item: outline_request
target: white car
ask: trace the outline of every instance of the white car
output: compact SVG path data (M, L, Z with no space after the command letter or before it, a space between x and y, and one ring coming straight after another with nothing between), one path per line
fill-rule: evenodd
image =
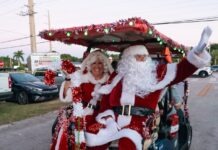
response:
M212 72L211 67L208 66L208 67L199 68L198 70L193 73L193 75L196 75L200 77L204 78L211 75L213 71Z
M13 97L12 86L11 88L12 83L11 79L9 75L9 73L1 73L0 71L0 101L8 100L9 99Z

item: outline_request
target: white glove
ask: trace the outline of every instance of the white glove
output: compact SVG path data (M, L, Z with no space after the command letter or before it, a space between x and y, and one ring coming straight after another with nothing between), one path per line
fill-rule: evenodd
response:
M197 54L201 54L206 47L210 37L212 33L212 29L208 26L206 27L205 27L201 35L201 38L197 46L193 48L194 52Z
M106 128L114 129L116 131L120 130L120 128L118 124L117 124L113 118L108 118L106 121Z
M83 109L83 114L84 116L88 115L92 115L94 111L94 110L88 107L87 107Z

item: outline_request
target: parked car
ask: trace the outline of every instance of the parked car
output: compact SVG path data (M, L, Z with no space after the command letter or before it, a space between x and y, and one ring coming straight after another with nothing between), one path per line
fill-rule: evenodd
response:
M49 86L47 85L39 79L32 75L27 73L10 73L10 76L12 80L12 90L14 93L15 101L19 103L20 104L27 104L31 102L38 101L40 101L55 97L58 95L58 89L56 85Z
M211 65L211 70L214 72L218 72L218 65L213 65L212 67Z
M9 99L13 97L13 93L12 90L11 85L12 81L11 83L11 77L10 79L9 73L1 73L0 71L0 101L8 100Z
M211 67L207 66L208 67L199 68L195 73L194 71L193 75L196 75L203 78L207 77L211 75L213 71L212 72Z
M55 86L56 84L59 90L62 83L64 80L64 78L61 72L62 71L57 70L55 74L56 74L55 79ZM36 69L38 70L34 71L33 75L35 76L43 82L44 82L44 78L45 72L49 69Z
M0 68L0 72L6 72L15 71L17 70L9 67L3 67L5 68Z

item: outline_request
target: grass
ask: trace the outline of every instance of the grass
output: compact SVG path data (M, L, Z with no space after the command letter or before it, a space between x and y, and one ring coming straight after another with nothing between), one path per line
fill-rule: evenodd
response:
M20 105L16 103L8 102L0 102L0 125L11 123L17 121L18 121L35 116L37 116L48 113L48 112L56 110L67 104L65 104L61 102L58 100L54 100L50 101L47 101L38 103L34 103L25 105Z

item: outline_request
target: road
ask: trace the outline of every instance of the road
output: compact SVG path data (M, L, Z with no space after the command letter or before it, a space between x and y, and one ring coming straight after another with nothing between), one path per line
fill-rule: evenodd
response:
M189 78L190 86L190 94L188 103L189 107L190 117L191 123L193 127L193 139L191 147L191 150L218 150L218 118L217 120L218 112L218 72L212 76L204 79L198 78ZM45 115L32 118L11 124L7 125L0 126L0 150L14 150L12 149L21 150L48 150L49 148L51 129L52 122L53 122L57 112L51 112Z
M193 129L193 139L192 143L191 150L217 150L218 148L218 118L217 120L218 112L218 73L214 73L212 77L202 79L196 78L189 78L190 84L190 89L189 106L190 118Z

